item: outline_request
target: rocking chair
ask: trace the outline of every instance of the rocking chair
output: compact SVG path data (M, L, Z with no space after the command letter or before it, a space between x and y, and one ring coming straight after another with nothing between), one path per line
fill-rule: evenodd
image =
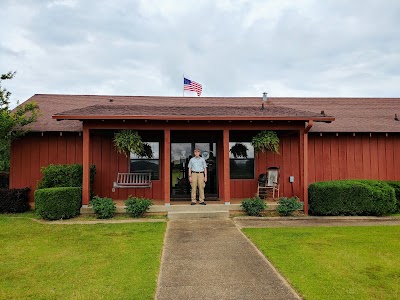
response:
M269 167L266 174L262 174L259 176L258 183L257 196L261 198L267 198L270 194L274 200L276 198L274 197L279 197L279 179L280 171L278 167Z

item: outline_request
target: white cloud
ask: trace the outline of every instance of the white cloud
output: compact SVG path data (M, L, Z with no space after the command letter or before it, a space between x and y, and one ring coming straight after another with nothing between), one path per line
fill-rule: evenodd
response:
M303 0L295 1L262 0L184 1L177 5L176 1L137 0L101 1L56 0L44 2L26 0L22 1L4 1L0 16L7 29L3 31L0 43L0 73L17 70L17 78L3 83L13 94L13 99L24 100L37 93L123 94L128 95L182 95L182 74L203 84L203 96L260 96L264 90L271 96L399 96L400 35L399 28L400 3L390 0L346 1L342 0L328 1Z

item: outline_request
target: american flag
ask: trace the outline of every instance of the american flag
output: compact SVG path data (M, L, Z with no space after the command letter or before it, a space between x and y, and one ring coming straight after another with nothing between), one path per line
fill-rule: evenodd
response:
M200 96L202 91L202 85L194 81L190 80L186 78L184 78L184 90L187 90L196 92L198 96Z

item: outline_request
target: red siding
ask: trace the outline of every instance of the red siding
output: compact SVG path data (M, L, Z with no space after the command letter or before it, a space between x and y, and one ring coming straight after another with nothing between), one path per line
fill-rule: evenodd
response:
M386 134L382 134L372 133L370 138L369 133L346 134L342 133L338 135L325 133L322 137L317 134L310 134L309 141L309 148L319 149L321 151L309 151L309 170L310 174L309 178L310 182L345 179L368 179L391 180L400 180L400 141L400 134L389 134L386 138ZM325 147L320 147L322 142ZM314 160L315 164L310 162ZM329 147L324 145L328 145L330 140Z
M336 134L325 133L321 136L314 133L309 133L309 182L355 178L366 179L400 180L400 134L386 134L368 133L346 134L342 133ZM33 192L41 175L40 168L49 164L74 163L82 163L82 136L77 133L65 133L61 136L57 133L32 133L12 143L10 185L13 188L31 187L31 198L33 202ZM230 180L231 198L242 198L253 197L256 192L258 175L265 172L267 167L275 166L281 169L280 179L281 189L281 196L300 195L301 190L299 150L299 134L281 136L280 154L264 153L256 154L255 161L255 178L250 180ZM153 189L118 189L113 194L112 185L117 172L128 172L128 159L122 154L115 153L111 135L91 134L92 163L96 165L97 171L95 182L95 194L104 197L111 197L115 199L126 199L128 195L141 196L162 200L162 180L153 180ZM218 144L219 155L218 164L218 176L222 178L222 139ZM160 168L162 168L163 146L161 140L160 147ZM295 180L293 186L289 183L288 176L294 176ZM223 198L221 185L219 198Z

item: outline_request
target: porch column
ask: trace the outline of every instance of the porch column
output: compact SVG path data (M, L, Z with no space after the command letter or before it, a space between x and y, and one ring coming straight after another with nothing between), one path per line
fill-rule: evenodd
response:
M230 205L230 197L231 199L230 192L230 171L229 150L229 129L224 129L223 132L223 183L224 197L224 201L226 205Z
M171 160L170 155L171 157L170 142L170 129L165 129L164 132L163 163L163 196L165 201L165 205L168 206L170 205L170 185L171 181L170 176L170 164Z
M300 141L299 145L300 149L300 168L301 182L300 180L301 186L301 195L303 199L304 208L304 212L307 216L308 214L308 182L309 184L308 177L308 132L312 125L312 120L305 129L301 129L299 133Z
M86 126L88 125L83 124L83 168L82 201L82 205L88 205L88 204L90 200L90 129Z

